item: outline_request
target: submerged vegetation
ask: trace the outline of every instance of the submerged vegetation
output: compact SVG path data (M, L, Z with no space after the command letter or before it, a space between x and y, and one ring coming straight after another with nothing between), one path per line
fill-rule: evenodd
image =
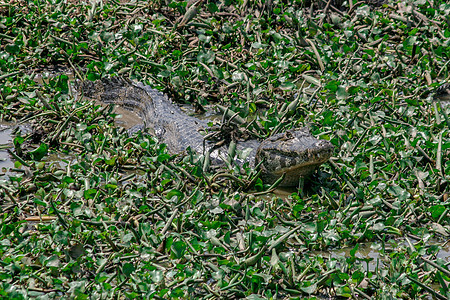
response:
M448 102L438 97L443 84L449 81L450 37L450 5L445 1L308 1L172 0L136 1L0 0L0 120L14 129L13 145L1 145L0 150L9 149L15 168L0 170L1 233L0 246L0 297L10 299L37 298L232 298L269 299L330 297L395 299L422 298L449 299L450 260L439 253L447 251L450 232L450 123ZM243 139L246 135L261 138L295 127L309 126L315 136L331 141L336 148L333 158L289 196L267 193L272 189L259 179L257 170L232 165L207 167L198 154L172 155L148 132L138 132L130 137L125 129L115 125L113 109L80 97L74 87L75 80L94 80L109 76L121 76L146 83L164 92L177 103L186 104L200 112L221 106L238 113L233 122L225 117L220 127ZM358 248L368 244L378 253L376 259L358 256ZM347 256L331 255L333 250L351 248Z

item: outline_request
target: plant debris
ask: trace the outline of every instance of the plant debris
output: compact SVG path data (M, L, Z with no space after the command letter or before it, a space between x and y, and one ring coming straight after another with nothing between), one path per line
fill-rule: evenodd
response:
M15 165L0 171L1 238L0 243L0 297L9 299L44 298L157 298L224 298L273 299L330 297L376 299L423 298L448 299L450 276L448 250L450 230L450 133L448 91L450 51L450 5L445 1L354 1L201 1L124 1L0 0L0 122L7 122L14 129L13 142L0 141L0 151L8 150ZM225 107L222 128L261 138L296 127L309 126L314 135L330 141L337 149L330 161L286 197L266 192L273 190L258 178L258 170L231 165L206 169L199 154L172 155L146 130L132 134L114 123L117 115L111 106L103 106L78 96L72 85L75 80L94 80L109 76L121 76L148 84L168 95L173 101L197 108ZM377 258L361 257L358 249L368 244L377 253ZM343 249L351 249L347 255L333 255Z

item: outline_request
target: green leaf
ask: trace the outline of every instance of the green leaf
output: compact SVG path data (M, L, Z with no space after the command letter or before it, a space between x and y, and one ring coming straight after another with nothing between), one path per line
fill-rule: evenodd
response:
M69 232L65 231L60 231L56 232L53 238L55 242L65 245L68 245L68 240L71 235Z
M355 255L359 248L359 244L356 244L354 248L353 247L351 251L350 249L350 255L353 257L355 257Z
M20 136L16 136L13 140L13 143L15 147L20 146L18 145L24 144L22 143L26 140L24 138Z
M275 248L272 249L272 254L270 262L270 265L273 267L277 266L280 261Z
M362 279L363 281L365 277L364 273L358 270L354 271L352 275L352 279L357 280L358 283L362 282Z
M350 298L352 297L352 293L351 289L347 286L341 286L336 289L336 295L341 297Z
M393 185L388 187L388 192L394 195L399 198L398 199L399 201L403 201L409 198L410 197L410 193L400 187L401 186L395 185Z
M207 8L209 11L209 12L213 14L219 10L217 6L214 2L211 2L207 4Z
M87 75L87 79L91 81L96 81L94 80L100 79L100 75L97 73L93 72L89 72Z
M302 74L302 76L305 80L306 81L309 83L313 84L317 86L321 86L321 84L320 80L314 77L304 74Z
M40 161L48 152L48 145L42 142L38 148L34 150L29 152L33 160L38 161Z
M178 259L183 257L185 253L187 246L185 242L181 241L174 241L171 247L171 251L174 257L174 258Z
M44 207L47 207L48 205L47 203L43 201L36 198L32 201L36 204L39 205L40 205Z
M256 294L252 294L248 296L244 299L249 300L263 300L267 299Z
M125 234L122 238L122 242L124 243L128 243L133 239L134 235L131 233L127 233L129 234Z
M74 183L75 181L73 178L66 176L65 175L61 181L65 183Z
M166 198L166 199L170 199L175 196L176 196L178 200L179 201L184 198L184 194L179 190L175 189L173 189L167 193Z
M338 99L347 99L349 95L350 94L346 91L346 87L342 85L340 85L337 90L336 93L337 100Z
M337 91L338 87L340 84L340 82L335 80L332 80L328 82L327 83L324 88L329 90L331 92L335 93Z
M135 268L133 264L131 263L125 263L122 268L122 270L125 276L130 276L135 270Z
M284 82L280 85L280 89L284 91L287 91L292 90L296 88L296 85L294 83L290 82L286 81L288 82Z
M267 47L267 46L268 45L257 42L255 42L251 44L252 48L259 49Z
M159 162L163 162L168 160L170 159L170 155L166 153L164 153L159 155L158 155L157 159Z
M20 52L20 47L18 45L14 44L7 44L5 47L5 51L11 54L16 54Z
M60 260L59 259L56 255L54 255L50 257L45 261L45 265L49 267L54 267L56 268L60 266L61 264Z
M162 271L158 270L154 270L150 272L150 274L152 281L156 283L160 282L164 279L164 275Z
M109 159L105 159L105 163L110 166L114 166L116 161L116 157L113 157Z
M94 199L95 195L97 194L97 190L95 189L89 189L84 191L84 198L87 199Z
M207 50L209 51L199 51L198 55L197 56L197 61L200 62L201 62L207 65L211 63L215 60L215 54L213 51Z
M211 39L211 36L208 36L200 34L198 38L199 38L199 41L201 41L205 43L209 43Z
M310 295L315 293L317 289L317 284L316 283L312 284L308 286L303 286L299 288L304 292L308 294L310 294Z
M408 46L412 46L416 43L417 37L415 36L410 36L404 40L403 44L406 49Z
M102 41L107 43L113 41L114 41L115 37L114 39L114 34L112 32L102 31L100 35L100 37L102 40Z
M70 248L69 251L69 255L74 259L76 259L81 256L84 255L85 251L85 249L83 245L81 244L76 244Z
M433 218L436 219L437 219L443 214L446 209L444 205L434 205L428 209L431 213Z

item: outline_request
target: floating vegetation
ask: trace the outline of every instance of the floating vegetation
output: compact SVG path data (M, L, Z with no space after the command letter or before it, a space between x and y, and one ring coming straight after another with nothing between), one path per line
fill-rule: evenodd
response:
M450 172L450 109L448 93L450 50L450 5L445 1L179 1L128 1L0 0L0 122L7 122L13 141L0 140L0 151L7 151L14 166L4 167L0 174L1 233L0 246L0 297L10 299L35 298L233 298L268 299L337 297L370 299L449 298ZM263 139L288 129L308 126L316 137L330 141L336 149L330 161L288 195L280 196L258 177L258 169L230 165L206 167L200 154L188 152L173 156L150 132L140 131L130 136L125 128L115 125L117 115L112 106L103 106L80 96L74 87L74 80L94 80L112 76L126 77L152 86L168 95L175 102L193 107L196 112L217 108L224 116L220 131ZM376 257L361 255L361 247L376 250Z

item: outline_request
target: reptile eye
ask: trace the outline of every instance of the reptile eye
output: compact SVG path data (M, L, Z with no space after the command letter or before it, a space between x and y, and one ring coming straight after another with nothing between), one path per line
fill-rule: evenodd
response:
M293 135L291 131L286 131L284 135L283 139L288 140L292 139L293 137Z

